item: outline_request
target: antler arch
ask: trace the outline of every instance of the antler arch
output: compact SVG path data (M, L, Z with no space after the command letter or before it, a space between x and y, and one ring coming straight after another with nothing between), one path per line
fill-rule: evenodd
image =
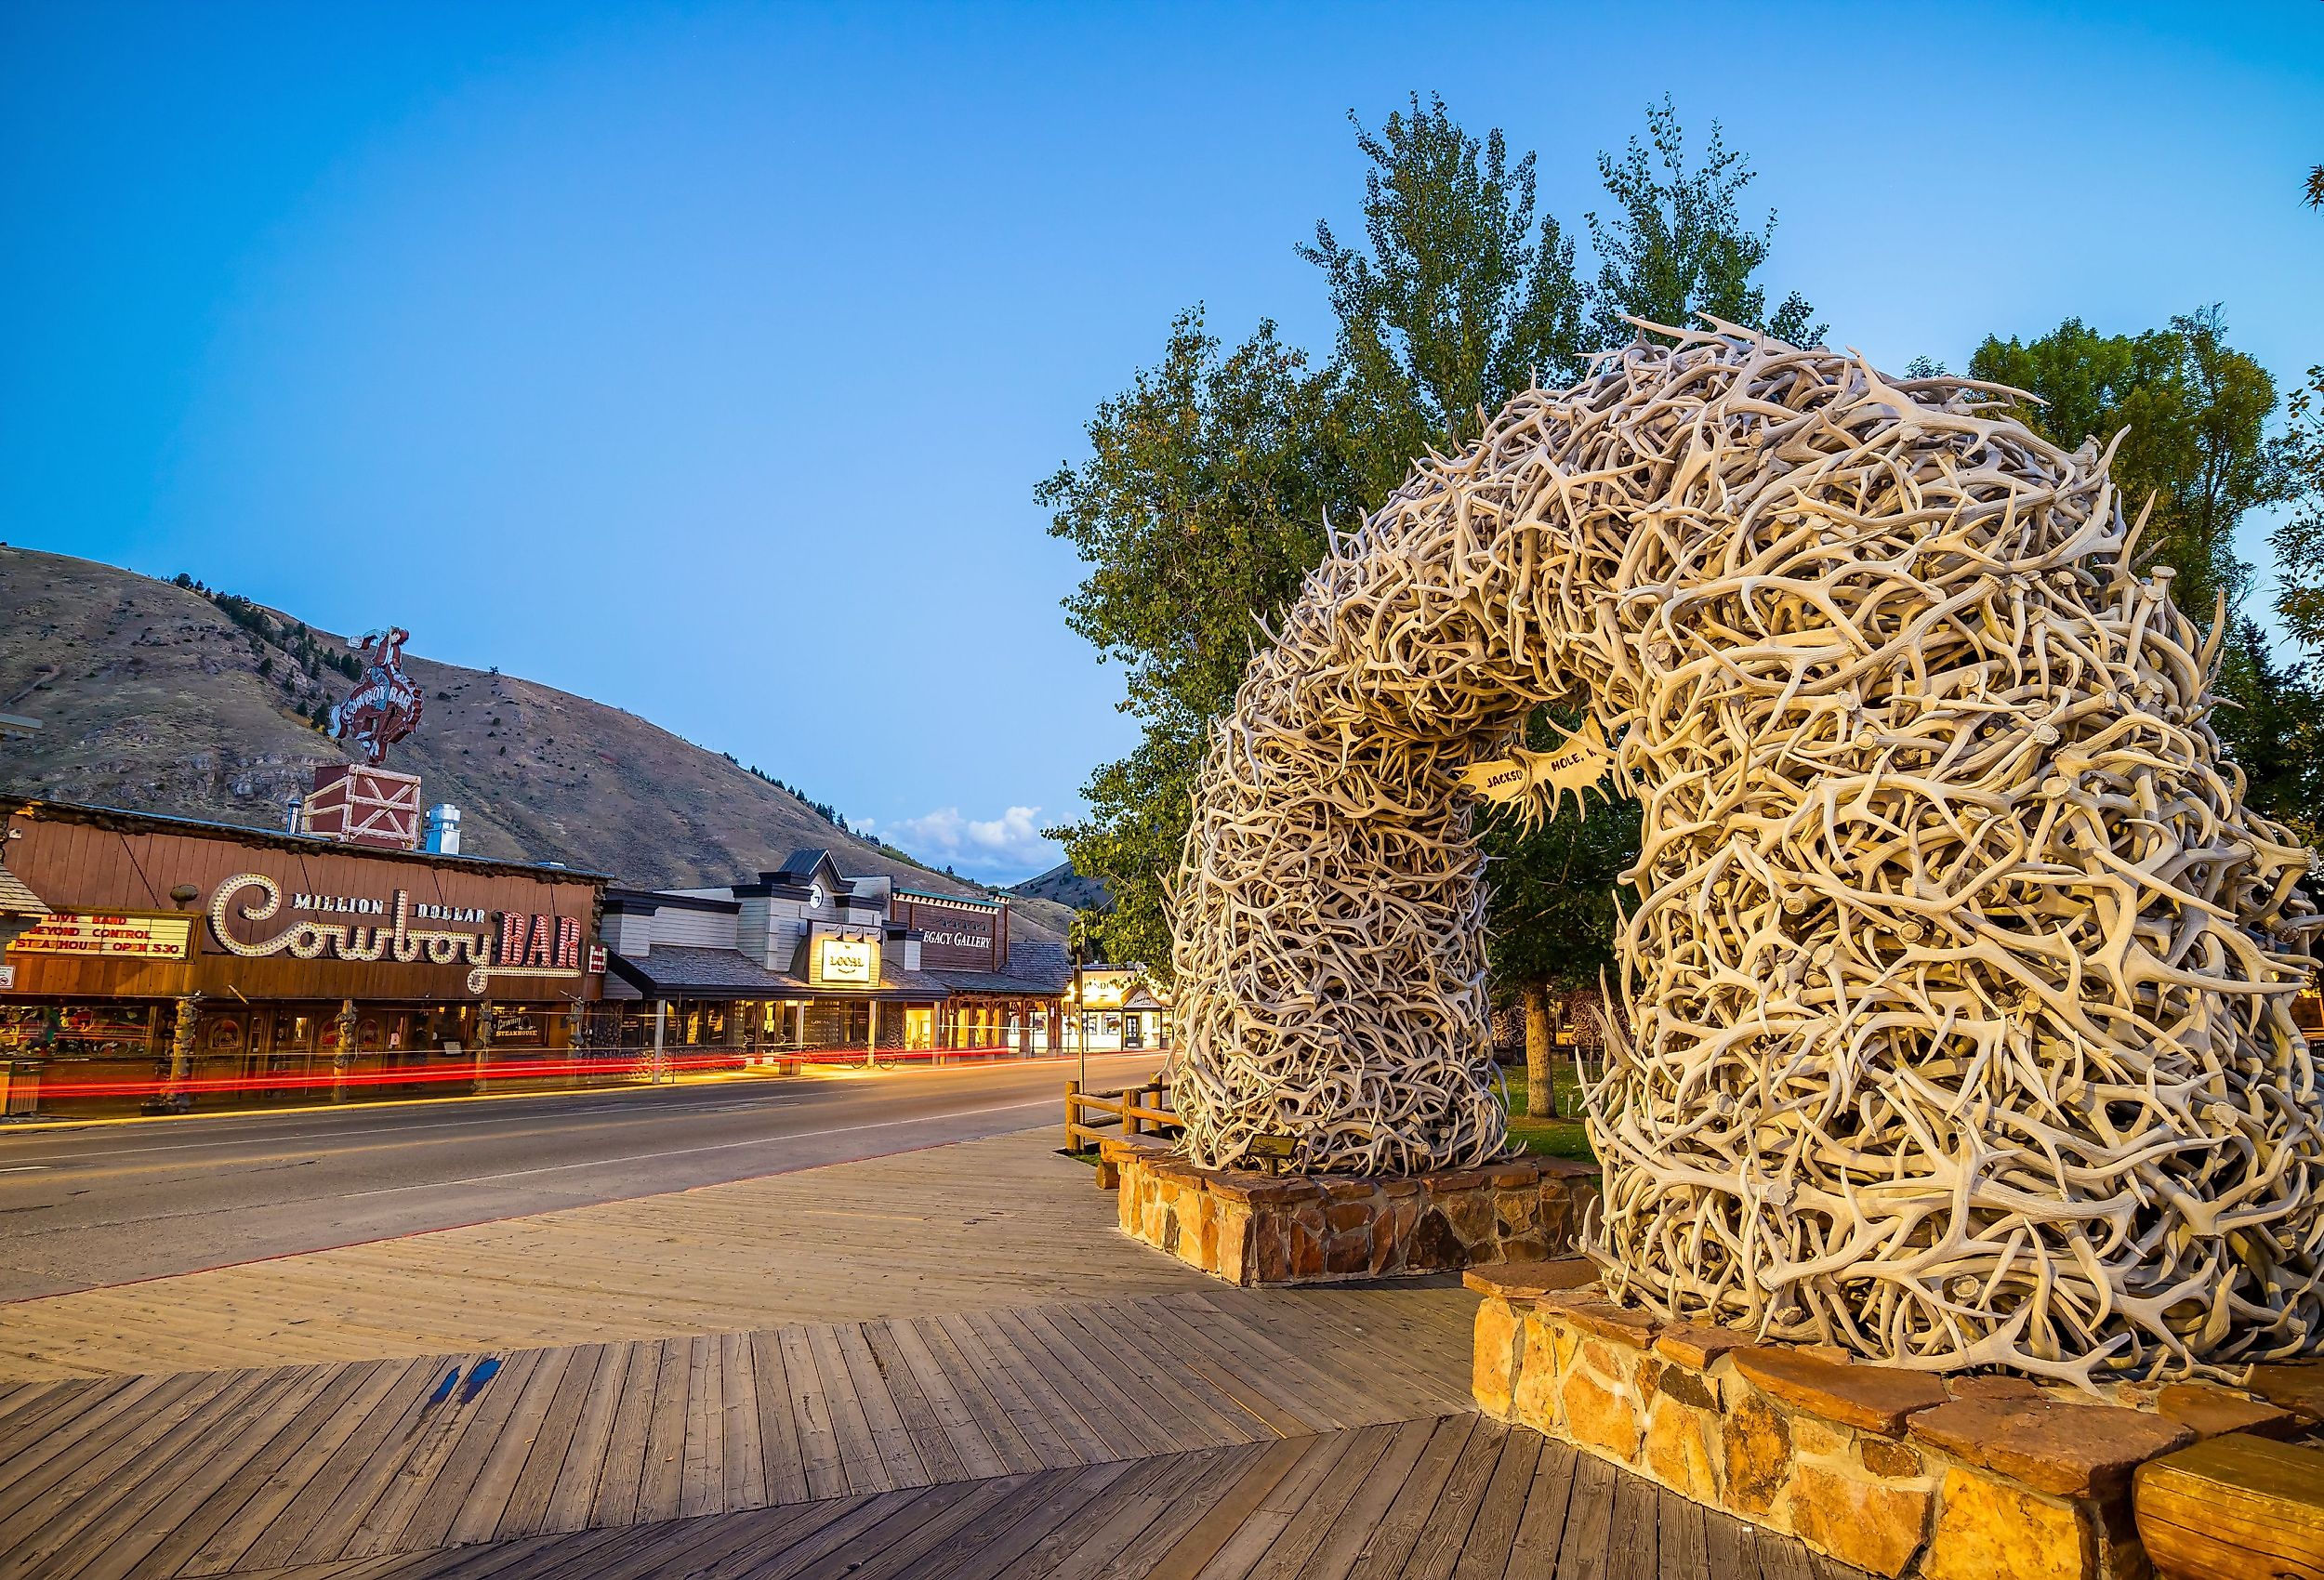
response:
M2170 599L2168 570L2143 576L2101 453L2051 446L1957 379L1889 381L1856 356L1795 349L1719 324L1606 354L1575 389L1520 395L1459 458L1433 457L1310 578L1214 734L1173 899L1181 1103L1196 1162L1233 1165L1264 1134L1295 1136L1310 1168L1372 1172L1463 1165L1496 1156L1506 1139L1488 1065L1484 863L1453 780L1546 700L1581 698L1617 744L1617 774L1645 807L1638 904L1618 939L1625 1019L1590 1097L1591 1138L1607 1169L1597 1254L1613 1291L1649 1308L1937 1368L2001 1362L2087 1380L2096 1369L2156 1372L2304 1350L2324 1328L2324 1159L2316 1063L2289 1013L2306 971L2308 850L2248 809L2209 725L2211 650Z

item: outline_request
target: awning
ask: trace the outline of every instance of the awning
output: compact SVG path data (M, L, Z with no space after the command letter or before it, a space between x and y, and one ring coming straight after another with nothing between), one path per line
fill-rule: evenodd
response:
M52 915L49 906L0 862L0 949Z
M8 870L4 863L0 863L0 922L12 918L21 918L31 924L50 916L52 911L44 902Z
M802 999L928 1002L947 997L947 986L931 974L905 970L891 958L882 957L879 986L813 985L797 974L773 971L736 949L658 944L643 956L609 955L609 974L628 982L645 999L722 1001Z

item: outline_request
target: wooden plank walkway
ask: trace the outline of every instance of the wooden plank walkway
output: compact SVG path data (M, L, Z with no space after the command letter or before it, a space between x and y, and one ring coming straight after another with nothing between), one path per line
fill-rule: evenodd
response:
M357 1363L27 1383L0 1393L0 1579L152 1580L200 1575L421 1576L909 1575L1432 1576L1433 1580L1575 1573L1790 1579L1818 1573L1805 1552L1474 1412L1463 1388L1474 1297L1448 1287L1246 1292L1214 1285L1205 1292L613 1343Z
M1058 1126L973 1142L256 1262L160 1280L0 1305L0 1380L363 1359L501 1346L551 1346L880 1317L902 1311L985 1309L1208 1286L1209 1280L1121 1236L1088 1167L1057 1157Z
M0 1576L46 1573L112 1577L209 1574L659 1521L1300 1439L1341 1429L1464 1412L1469 1297L1455 1289L1258 1293L1216 1286L1190 1294L554 1348L23 1385L0 1395Z
M0 1379L0 1580L151 1580L207 1575L620 1580L626 1576L1129 1576L1481 1580L1567 1575L1789 1580L1841 1573L1805 1552L1475 1412L1466 1393L1475 1297L1451 1283L1255 1292L1219 1285L1118 1235L1085 1169L1051 1155L1053 1130L0 1308L0 1343L18 1371Z
M1089 1580L1109 1576L1181 1580L1577 1580L1618 1575L1667 1580L1833 1580L1855 1573L1531 1433L1469 1415L1365 1428L1261 1445L1213 1448L618 1529L520 1539L448 1551L329 1562L261 1572L270 1580L636 1580L683 1574L691 1580ZM1641 1489L1618 1521L1587 1515L1621 1503L1615 1479Z

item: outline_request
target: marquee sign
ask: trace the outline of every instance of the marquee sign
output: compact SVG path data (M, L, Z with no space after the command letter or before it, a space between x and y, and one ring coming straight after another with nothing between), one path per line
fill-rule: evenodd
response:
M87 957L186 959L191 950L193 917L183 915L115 915L53 912L35 926L16 937L7 947L20 953L76 955Z

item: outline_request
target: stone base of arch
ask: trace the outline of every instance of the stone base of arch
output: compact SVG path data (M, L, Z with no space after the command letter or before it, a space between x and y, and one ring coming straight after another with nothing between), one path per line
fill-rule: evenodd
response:
M1885 1580L2145 1580L2151 1575L2314 1573L2324 1534L2313 1517L2324 1481L2324 1363L2258 1365L2242 1384L2116 1382L2094 1393L2008 1375L1950 1375L1856 1360L1829 1347L1763 1342L1750 1330L1663 1320L1608 1302L1587 1260L1469 1271L1464 1282L1485 1296L1474 1323L1472 1393L1485 1415L1533 1429L1723 1512L1802 1541L1825 1555Z
M1591 1165L1554 1158L1529 1158L1475 1168L1396 1176L1300 1175L1201 1167L1153 1147L1110 1141L1104 1150L1118 1177L1118 1220L1122 1231L1207 1273L1244 1286L1316 1284L1446 1272L1569 1255L1597 1190L1598 1171Z

